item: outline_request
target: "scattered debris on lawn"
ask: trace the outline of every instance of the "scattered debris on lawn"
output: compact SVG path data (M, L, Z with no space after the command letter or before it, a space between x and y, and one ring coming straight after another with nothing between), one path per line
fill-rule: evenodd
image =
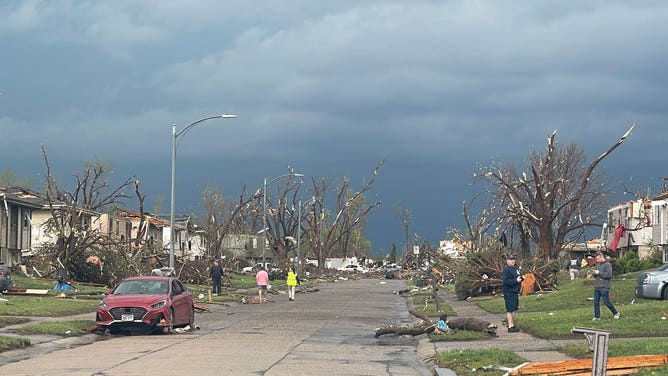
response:
M48 289L9 289L4 292L5 295L47 295L49 291Z

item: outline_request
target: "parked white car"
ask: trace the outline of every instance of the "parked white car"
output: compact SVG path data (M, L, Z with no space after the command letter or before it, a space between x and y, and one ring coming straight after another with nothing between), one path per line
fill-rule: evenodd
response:
M242 272L247 273L255 273L260 270L261 266L262 268L262 263L258 263L253 266L249 266L242 268ZM266 269L267 271L271 271L275 269L271 263L266 263Z

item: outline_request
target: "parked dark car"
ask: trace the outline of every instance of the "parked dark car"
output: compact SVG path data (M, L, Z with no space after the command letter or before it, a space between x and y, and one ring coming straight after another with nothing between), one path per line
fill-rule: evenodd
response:
M181 281L174 277L166 276L141 276L124 279L100 302L96 316L96 324L98 328L104 330L108 329L111 333L148 331L149 332L171 332L174 327L194 326L194 296Z
M9 289L13 287L13 281L11 277L11 272L10 268L6 265L4 264L0 264L0 293L4 292Z
M668 300L668 263L651 272L643 272L639 274L635 291L635 295L639 298Z

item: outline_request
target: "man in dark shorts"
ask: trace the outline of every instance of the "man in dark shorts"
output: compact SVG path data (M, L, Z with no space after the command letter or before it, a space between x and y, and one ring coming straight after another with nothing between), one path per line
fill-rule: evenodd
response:
M516 312L519 308L519 295L523 278L515 266L515 256L512 254L506 257L506 264L502 273L502 288L507 316L508 330L509 333L515 333L521 331L514 325L514 317Z

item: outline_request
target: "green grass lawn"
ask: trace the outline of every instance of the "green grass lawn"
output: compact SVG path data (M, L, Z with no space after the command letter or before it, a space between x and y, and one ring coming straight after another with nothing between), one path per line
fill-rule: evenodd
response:
M91 320L75 320L73 321L51 322L43 322L27 325L18 330L18 333L23 334L41 334L65 336L74 336L87 333L87 329L96 324Z
M512 368L527 361L509 350L493 349L485 349L483 350L468 350L440 352L437 354L435 359L439 366L451 369L459 376L472 376L476 375L497 376L504 375L506 371L483 368L492 365Z
M20 337L15 337L1 336L0 334L0 351L13 349L25 347L30 345L31 343L29 339Z
M613 303L621 314L620 320L613 320L609 310L601 303L601 321L593 322L593 280L584 278L570 281L565 274L560 274L561 278L557 291L537 293L532 295L520 297L520 309L515 320L517 326L536 337L548 339L574 339L583 338L583 334L571 334L572 327L583 327L610 331L609 357L648 354L668 354L668 338L660 338L668 336L668 306L665 301L637 299L633 294L638 273L631 273L614 278L610 295ZM436 359L440 366L454 369L458 375L467 375L480 374L470 370L486 363L514 367L526 361L522 359L509 361L504 353L490 352L490 350L475 350L471 352L465 352L455 351L439 353ZM501 296L493 297L478 297L469 299L489 312L504 314L504 302ZM591 353L587 345L582 343L563 347L559 350L576 358L591 358ZM637 375L651 375L668 374L668 365L658 368L641 370ZM501 375L505 372L492 370L484 373L488 375ZM616 341L616 337L625 339Z
M572 281L563 279L558 286L558 291L539 293L520 297L520 308L515 320L517 326L539 338L554 339L572 338L571 329L576 326L610 331L612 337L627 337L668 336L668 307L664 301L638 299L633 295L638 272L617 277L613 282L613 287L610 293L612 302L621 314L621 320L613 320L610 312L601 302L601 321L593 322L593 279L580 279ZM496 313L504 313L504 304L502 296L473 298L472 300L485 310Z
M438 310L436 306L436 300L434 299L432 291L426 290L422 290L412 294L412 302L415 310L429 317L437 317L443 314L450 315L456 315L453 309L440 297L438 297Z
M61 293L62 292L53 290L55 283L49 280L31 278L19 275L13 275L14 288L19 289L40 289L49 290L47 295L5 295L6 301L0 302L0 317L9 316L36 316L53 317L78 314L90 312L94 312L97 307L105 289L101 287L82 285L75 285L78 290Z
M7 326L9 326L18 324L22 324L30 322L32 320L28 317L1 317L0 315L0 328Z

